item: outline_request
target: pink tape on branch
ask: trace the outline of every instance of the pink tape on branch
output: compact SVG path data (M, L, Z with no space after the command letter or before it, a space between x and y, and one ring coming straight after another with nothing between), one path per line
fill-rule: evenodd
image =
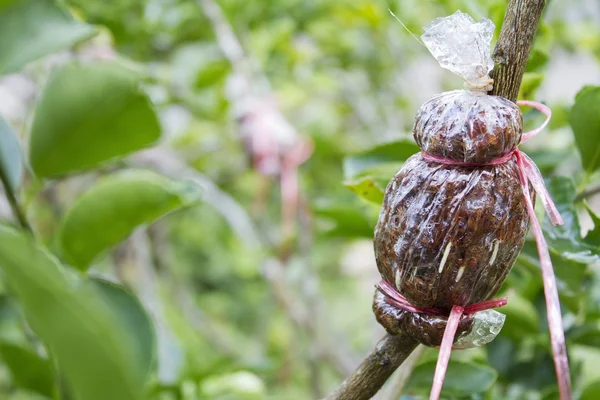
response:
M438 400L440 395L447 369L454 339L461 318L464 312L463 307L454 305L449 316L440 348L440 352L438 356L432 388L430 395L430 400Z

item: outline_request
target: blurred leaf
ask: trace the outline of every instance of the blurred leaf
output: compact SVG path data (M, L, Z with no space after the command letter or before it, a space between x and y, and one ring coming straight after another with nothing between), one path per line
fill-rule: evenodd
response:
M0 342L0 358L9 369L16 386L36 392L48 397L52 397L54 390L54 374L50 360L41 357L30 349L6 342Z
M347 156L344 160L343 167L345 179L350 180L358 176L366 169L382 164L403 162L416 153L420 152L420 149L412 139L403 139L397 141L381 144L374 147L368 150Z
M559 150L551 149L553 150L544 149L527 151L527 155L534 161L538 168L542 173L544 175L553 173L561 163L576 151L572 148L557 149ZM555 114L553 109L553 119Z
M584 239L587 244L596 248L600 248L600 217L591 209L587 203L585 205L589 215L593 222L594 226L587 234Z
M504 336L504 327L499 336L489 343L484 348L487 353L490 366L492 367L502 375L504 375L509 372L518 354L517 342L514 340ZM524 337L524 334L520 336L520 338ZM512 298L508 301L512 301ZM499 310L500 311L504 313L504 311Z
M369 177L365 177L357 180L344 182L344 185L359 195L367 200L380 205L382 204L384 197L384 190L375 182L373 178Z
M595 400L600 399L600 381L597 381L590 384L586 387L584 389L581 395L580 400Z
M321 206L315 208L315 213L320 219L330 223L324 230L327 236L340 237L365 237L372 238L374 225L369 221L363 208L358 205L349 205L338 204L334 205Z
M569 330L568 334L569 340L582 345L590 346L600 348L600 321L595 321L591 322L587 322L582 325Z
M230 64L227 60L220 59L209 62L202 66L197 75L195 83L196 88L200 89L211 86L218 82L223 80L230 72L231 69Z
M129 153L150 145L160 137L160 126L154 110L147 96L138 89L139 77L135 72L121 66L115 62L97 62L93 64L68 64L55 71L46 85L36 107L30 135L30 163L35 173L41 177L54 177L96 166L100 163Z
M9 125L0 117L0 175L4 176L11 187L10 189L14 192L19 188L22 177L22 158L20 144L16 136Z
M535 96L535 92L539 87L544 79L544 75L539 73L530 72L526 72L523 77L518 96L519 99L530 99Z
M482 393L489 389L496 380L498 375L496 371L489 366L459 361L450 360L441 394L468 395ZM435 369L436 361L429 361L417 366L413 371L407 384L407 389L417 390L420 392L429 392L431 388L434 373Z
M137 359L139 360L141 370L146 371L146 375L149 375L154 365L156 354L155 355L156 340L154 326L150 317L143 307L139 300L131 293L124 288L116 284L100 279L90 279L89 283L103 296L107 303L120 320L121 326L125 327L134 344Z
M552 104L552 117L550 121L549 126L550 130L556 130L565 127L569 125L569 118L571 107L570 105L560 104ZM574 147L573 145L573 150L575 150ZM563 149L566 150L571 150L569 149Z
M7 282L20 300L28 322L56 359L61 375L65 380L75 400L142 400L143 374L136 362L134 352L135 344L103 298L78 280L68 280L60 264L47 252L33 243L29 235L8 227L0 226L0 266Z
M506 319L500 335L510 337L514 339L518 339L525 335L539 332L540 319L537 311L534 305L527 299L517 293L511 292L508 296L508 304L497 311L506 315Z
M93 28L76 20L64 10L58 7L50 0L20 0L0 3L0 75L18 71L22 66L31 61L69 47L92 36L95 32Z
M241 400L260 399L264 398L266 391L265 385L261 379L253 373L244 371L237 372L225 375L209 377L201 382L200 391L204 398L217 399L237 399Z
M199 196L198 187L190 182L177 182L149 171L137 170L129 170L100 179L87 191L78 198L75 203L65 214L59 235L59 242L65 259L80 269L85 270L96 257L125 238L139 225L152 222L167 213L198 200Z
M600 168L600 142L598 139L598 132L600 132L600 114L598 111L598 104L600 104L600 86L586 86L577 94L573 108L572 108L569 120L575 136L577 147L581 155L582 164L585 170L590 173Z
M521 353L532 352L526 356L520 355L507 373L507 377L510 381L524 387L538 392L543 388L555 384L556 380L554 368L549 344L543 343L539 343L526 350L521 347Z
M550 55L547 50L537 49L534 47L530 54L526 67L526 73L536 72L543 68L546 65L550 58Z
M528 300L531 301L537 297L543 287L540 268L536 250L535 243L532 243L534 254L529 254L525 251L521 251L514 266L511 270L503 286L505 288L514 289L519 295ZM524 246L527 246L528 242L527 240Z
M550 249L550 254L561 300L572 312L577 313L579 309L581 300L583 302L583 294L588 286L589 280L591 273L588 267L588 263L567 257L563 254L553 249ZM531 264L535 265L535 272L539 281L541 282L541 269L536 245L533 240L527 240L521 253L521 257L527 259Z
M544 221L544 230L550 249L564 258L580 263L589 264L600 261L597 249L589 245L581 238L580 229L577 213L573 204L576 194L575 185L571 177L554 177L547 185L548 190L564 221L563 226L552 226L546 217Z

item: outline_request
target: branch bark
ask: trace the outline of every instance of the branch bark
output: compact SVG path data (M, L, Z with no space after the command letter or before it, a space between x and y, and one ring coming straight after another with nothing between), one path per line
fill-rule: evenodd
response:
M542 0L510 0L507 9L499 38L492 56L496 68L489 74L494 81L494 88L489 94L501 96L514 102L517 98L522 79L537 29L546 1Z
M370 353L353 373L332 393L324 400L367 400L373 397L393 372L397 369L419 344L416 340L409 336L402 334L394 336L388 334L377 344L374 350Z
M516 102L520 86L534 38L546 0L510 0L507 9L498 41L492 56L496 66L490 75L494 80L494 88L489 94L501 96ZM405 335L392 336L386 335L378 344L375 350L369 354L354 373L343 382L341 386L326 398L326 400L366 400L371 398L381 387L398 366L402 364L418 344L413 338Z

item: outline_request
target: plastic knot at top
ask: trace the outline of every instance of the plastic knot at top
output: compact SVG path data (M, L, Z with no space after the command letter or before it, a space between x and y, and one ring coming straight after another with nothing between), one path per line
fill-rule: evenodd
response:
M495 27L492 21L486 18L476 23L471 16L459 10L447 17L436 19L424 28L425 33L420 37L430 52L436 59L442 68L448 69L465 80L465 87L471 90L488 91L492 89L493 82L488 73L493 69L494 63L490 56L491 41L494 33Z

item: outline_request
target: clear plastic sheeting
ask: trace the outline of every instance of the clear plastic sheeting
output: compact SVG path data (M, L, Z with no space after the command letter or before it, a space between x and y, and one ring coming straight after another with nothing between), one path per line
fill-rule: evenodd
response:
M490 20L475 21L468 15L459 11L449 17L437 19L427 26L422 39L441 65L465 79L472 90L456 90L435 95L419 109L413 129L413 135L422 152L411 157L388 185L375 233L375 255L382 279L387 282L411 305L422 310L432 309L437 312L412 311L394 306L388 296L376 292L373 307L378 321L392 334L407 333L424 345L436 347L441 345L451 309L456 306L466 309L491 298L497 293L513 265L524 242L529 223L525 199L526 193L521 186L516 158L512 156L522 137L522 115L517 105L506 99L484 93L486 82L491 83L488 73L494 66L489 54L494 25ZM455 331L459 347L479 346L491 341L503 326L504 316L494 311L482 311L461 316Z
M466 163L487 163L508 153L516 147L521 140L522 130L522 114L516 104L504 98L496 96L490 96L481 92L461 90L456 90L436 95L421 106L418 112L413 129L414 138L421 149L425 152L432 155Z
M457 339L453 345L454 349L463 349L475 347L479 347L491 342L500 332L504 324L506 316L505 315L494 310L483 310L472 315L473 320L471 329L469 333Z
M487 91L491 89L492 80L487 74L493 69L494 63L490 56L490 46L495 27L492 21L484 18L479 22L475 22L471 16L459 10L450 16L436 19L424 28L425 32L421 37L426 46L442 67L451 71L465 80L470 89Z

